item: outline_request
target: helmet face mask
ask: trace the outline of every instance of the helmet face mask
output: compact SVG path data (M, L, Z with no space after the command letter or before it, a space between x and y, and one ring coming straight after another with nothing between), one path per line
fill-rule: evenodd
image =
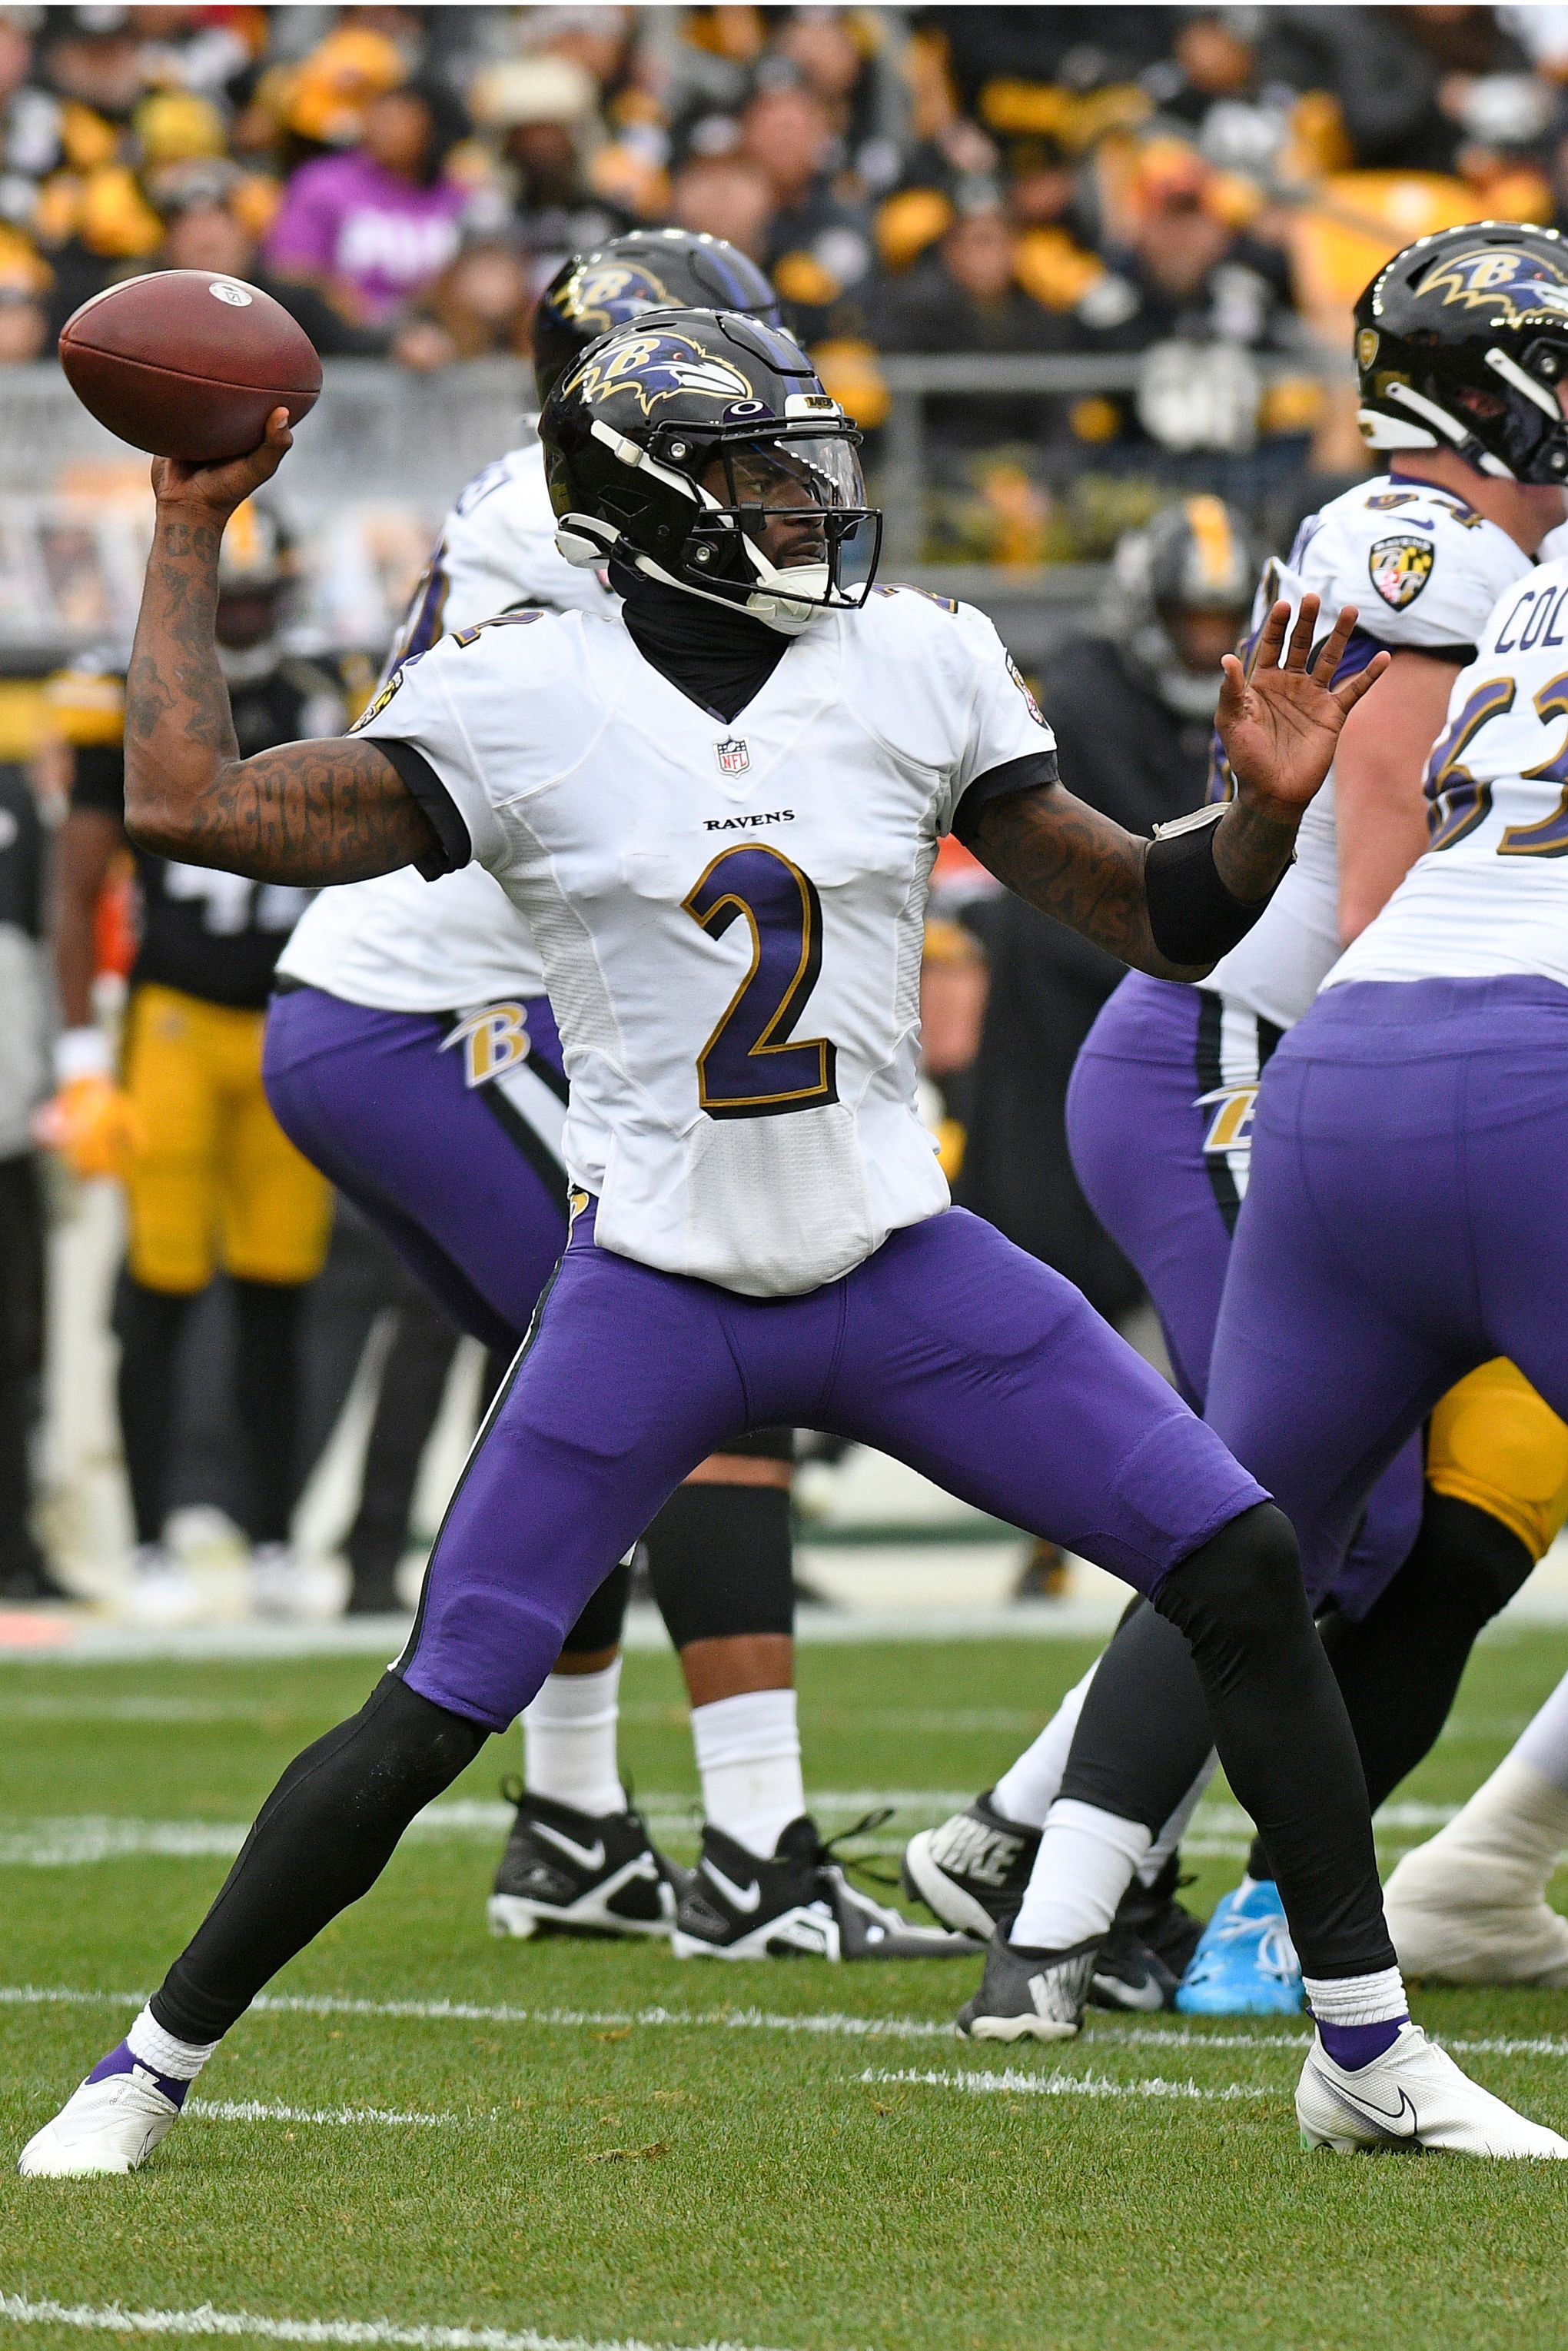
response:
M574 561L597 564L612 555L637 570L704 600L739 609L786 634L798 633L822 610L857 609L869 592L880 547L881 516L866 505L855 427L826 392L794 340L737 314L674 311L653 314L600 340L563 378L541 418L562 552Z
M1568 428L1557 391L1568 375L1568 244L1553 231L1525 225L1484 222L1421 239L1395 256L1364 290L1355 308L1355 354L1361 395L1358 421L1366 442L1375 450L1447 448L1480 473L1526 485L1568 485Z

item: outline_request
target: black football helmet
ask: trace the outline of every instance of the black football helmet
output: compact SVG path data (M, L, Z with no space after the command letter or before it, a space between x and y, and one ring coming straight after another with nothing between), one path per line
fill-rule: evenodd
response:
M1568 243L1553 230L1521 224L1484 222L1424 237L1399 252L1367 286L1356 305L1354 350L1361 395L1358 423L1374 450L1447 446L1482 473L1529 484L1568 483L1568 426L1556 390L1568 370Z
M881 514L865 504L856 427L822 386L808 357L790 335L738 313L674 308L649 313L596 340L560 378L539 420L560 551L570 562L597 566L612 558L696 597L747 611L786 635L799 633L821 609L858 609L869 592L880 548ZM788 554L776 563L763 546L792 538Z
M1196 674L1184 664L1177 641L1182 617L1193 611L1234 612L1239 638L1251 608L1262 556L1244 515L1210 494L1195 494L1157 512L1145 527L1124 533L1115 548L1104 616L1110 632L1150 679L1163 700L1184 717L1211 716L1217 705L1221 672Z
M599 336L654 308L713 308L747 314L776 328L784 326L778 298L764 273L733 245L716 236L671 227L631 231L587 255L568 257L539 298L532 330L534 369L541 408L570 362Z

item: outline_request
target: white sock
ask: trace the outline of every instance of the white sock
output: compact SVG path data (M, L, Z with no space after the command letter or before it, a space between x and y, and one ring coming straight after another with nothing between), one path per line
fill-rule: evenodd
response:
M1033 1949L1061 1950L1104 1933L1152 1840L1148 1827L1078 1801L1057 1800L1046 1822L1030 1880L1009 1938L1012 1944Z
M1193 1814L1218 1768L1218 1756L1212 1751L1186 1794L1176 1806L1150 1847L1136 1873L1141 1884L1151 1886L1186 1834Z
M758 1857L772 1856L781 1830L806 1812L795 1691L791 1688L746 1693L694 1708L691 1719L695 1751L701 1780L706 1820Z
M1430 1841L1409 1856L1406 1884L1418 1883L1435 1867L1462 1889L1467 1865L1490 1865L1476 1884L1478 1899L1495 1898L1499 1889L1499 1865L1532 1896L1542 1896L1568 1842L1568 1793L1523 1751L1536 1727L1533 1723L1512 1750L1450 1822Z
M1408 2002L1400 1970L1396 1966L1374 1974L1344 1979L1314 1980L1303 1978L1304 1993L1315 2022L1322 2024L1350 2026L1400 2022L1408 2016Z
M1564 1677L1533 1719L1511 1751L1513 1757L1529 1763L1536 1772L1560 1791L1568 1795L1568 1677Z
M125 2037L133 2056L156 2074L177 2080L193 2081L219 2044L193 2044L174 2037L157 2022L149 2007L144 2006Z
M524 1712L525 1783L529 1792L595 1816L624 1812L626 1796L618 1774L618 1698L622 1659L618 1656L610 1666L593 1673L551 1675Z
M1043 1827L1060 1792L1069 1753L1084 1699L1096 1667L1092 1665L1078 1684L1065 1695L1051 1720L996 1784L992 1796L995 1807L1007 1820L1033 1828Z

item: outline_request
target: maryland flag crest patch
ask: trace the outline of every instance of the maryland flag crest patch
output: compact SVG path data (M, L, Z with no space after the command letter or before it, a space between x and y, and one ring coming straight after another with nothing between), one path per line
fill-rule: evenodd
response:
M1434 549L1428 541L1396 535L1378 540L1369 551L1368 570L1372 585L1384 602L1396 610L1406 609L1424 590L1434 566Z

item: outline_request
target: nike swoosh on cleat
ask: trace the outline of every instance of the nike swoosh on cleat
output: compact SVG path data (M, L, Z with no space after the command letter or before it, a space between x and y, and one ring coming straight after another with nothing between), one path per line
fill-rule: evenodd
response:
M1320 2073L1317 2077L1321 2085L1353 2116L1360 2120L1372 2122L1388 2137L1397 2139L1414 2139L1417 2135L1418 2122L1416 2109L1406 2091L1400 2088L1398 2107L1391 2113L1369 2101L1361 2101L1348 2094L1339 2084L1331 2082Z
M755 1880L744 1890L737 1886L706 1855L700 1865L702 1872L709 1876L734 1909L743 1914L748 1914L759 1908L761 1896L760 1885Z
M580 1845L564 1834L536 1819L528 1824L534 1834L549 1840L588 1873L596 1874L603 1868L606 1856L604 1842L600 1840L591 1846Z
M1097 1974L1092 1980L1092 1988L1119 2007L1130 2011L1153 2012L1164 2008L1165 1996L1162 1988L1151 1975L1146 1973L1135 1983L1124 1979Z

